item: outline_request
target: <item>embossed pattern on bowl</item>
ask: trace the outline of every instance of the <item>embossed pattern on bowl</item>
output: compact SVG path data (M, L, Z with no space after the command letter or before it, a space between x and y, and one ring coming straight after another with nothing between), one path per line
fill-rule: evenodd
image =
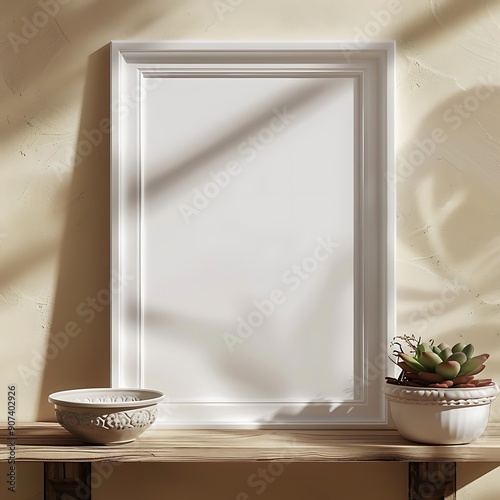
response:
M114 444L130 442L134 440L153 424L158 414L158 405L164 398L164 394L159 391L144 389L121 389L99 388L97 389L81 389L57 392L49 396L49 402L54 404L57 421L77 438L85 442L96 444Z

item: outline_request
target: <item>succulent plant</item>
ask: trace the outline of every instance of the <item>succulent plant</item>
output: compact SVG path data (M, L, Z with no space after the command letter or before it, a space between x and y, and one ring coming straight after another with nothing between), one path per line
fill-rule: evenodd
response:
M385 377L388 383L411 386L418 386L440 388L467 388L487 386L493 384L492 379L475 379L475 375L483 371L485 362L490 356L486 353L474 356L474 348L472 344L457 343L451 347L444 343L434 346L434 341L424 342L414 336L404 335L395 338L391 345L397 348L392 352L396 358L395 362L402 370L399 378ZM411 354L404 353L401 341L405 342L411 350Z

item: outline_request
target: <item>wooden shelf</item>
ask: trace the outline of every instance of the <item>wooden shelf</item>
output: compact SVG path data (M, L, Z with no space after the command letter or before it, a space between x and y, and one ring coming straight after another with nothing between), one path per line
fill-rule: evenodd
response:
M56 423L37 423L29 425L19 425L16 429L16 461L71 462L91 462L106 461L129 462L228 462L273 461L315 462L364 461L447 462L500 462L500 425L491 425L480 439L468 445L440 446L421 445L405 440L396 431L386 430L163 430L151 429L133 443L109 446L85 445L77 441ZM0 430L0 462L8 461L8 434L4 425Z

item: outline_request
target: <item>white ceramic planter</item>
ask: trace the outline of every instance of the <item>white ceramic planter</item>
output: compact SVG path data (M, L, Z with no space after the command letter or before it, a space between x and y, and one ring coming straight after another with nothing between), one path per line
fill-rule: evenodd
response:
M82 389L63 391L51 394L48 399L55 407L57 421L76 437L85 442L97 444L116 444L130 442L134 440L154 423L158 413L157 405L164 399L164 393L155 390L143 389L128 389L97 388L93 389Z
M446 388L410 387L390 384L386 384L383 389L389 404L392 417L395 425L399 432L406 438L413 441L430 444L465 444L477 439L484 431L488 422L491 403L499 393L499 389L496 384L484 387L468 388Z

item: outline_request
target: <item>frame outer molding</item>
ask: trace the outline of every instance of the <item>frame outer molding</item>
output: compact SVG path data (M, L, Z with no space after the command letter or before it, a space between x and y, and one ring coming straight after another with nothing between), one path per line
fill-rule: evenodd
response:
M126 208L131 196L125 189L125 175L136 175L126 169L128 144L126 138L128 116L135 116L135 128L127 134L140 142L140 98L137 106L122 107L124 96L134 90L126 77L134 72L136 84L146 74L165 71L169 63L186 71L192 64L199 65L201 59L212 65L233 65L236 54L250 65L259 64L254 61L260 57L260 64L274 62L272 72L276 72L276 66L285 61L285 71L292 72L291 67L315 74L311 66L317 69L332 64L341 75L361 74L362 96L363 143L360 151L364 174L362 199L369 201L362 218L364 225L361 229L365 240L372 224L377 238L375 265L366 266L367 241L363 243L363 323L371 329L363 338L363 391L367 405L372 407L372 412L353 421L281 422L270 426L317 427L333 426L341 429L358 425L366 428L387 426L387 408L380 388L385 376L391 372L389 363L377 360L375 366L376 374L373 378L374 366L370 364L372 358L387 355L386 349L395 329L395 167L394 138L395 130L394 115L395 43L391 42L200 42L159 42L112 41L111 46L111 113L113 126L111 145L111 246L112 276L119 284L112 297L111 316L112 329L111 342L112 387L142 387L142 338L138 331L130 333L124 321L124 316L131 313L124 305L124 296L134 286L133 296L137 310L132 312L140 331L141 316L140 277L131 271L130 263L140 271L140 249L135 248L130 256L134 235L124 230L124 221L131 217ZM232 424L203 419L204 411L196 408L193 423L176 422L173 427L247 427L239 421ZM140 214L134 213L133 225L140 229ZM139 173L137 196L141 196L141 178ZM372 210L373 197L378 200L377 210ZM376 282L378 293L367 293L367 286L372 292ZM375 167L370 154L376 151ZM370 334L374 320L376 335ZM268 427L266 423L259 422L258 427Z

